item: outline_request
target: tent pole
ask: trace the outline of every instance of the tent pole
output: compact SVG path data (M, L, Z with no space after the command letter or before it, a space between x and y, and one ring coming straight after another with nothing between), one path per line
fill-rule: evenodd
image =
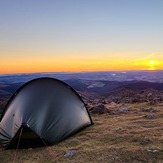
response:
M17 145L14 157L13 162L14 163L15 163L16 158L17 154L17 151L19 147L20 141L21 136L23 131L23 127L22 127L20 132Z

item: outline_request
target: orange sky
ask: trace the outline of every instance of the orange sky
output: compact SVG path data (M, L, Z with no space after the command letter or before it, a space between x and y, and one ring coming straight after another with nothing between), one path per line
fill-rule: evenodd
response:
M28 57L28 55L25 57L14 58L14 56L10 58L3 58L3 60L1 60L1 67L0 72L1 74L18 73L25 73L44 72L71 72L92 71L114 71L135 70L159 70L163 69L163 63L162 61L157 59L158 58L154 55L150 55L146 57L140 58L142 57L138 58L134 57L134 54L130 56L121 58L123 57L120 57L125 55L118 54L114 54L111 56L103 55L101 56L97 54L98 55L78 55L80 56L74 55L69 55L66 57L61 56L55 57L50 56L46 55L48 57L44 57L44 55L41 57L38 56Z
M90 1L79 1L73 0L70 2L65 0L61 1L41 1L37 0L33 1L22 1L16 2L10 0L10 6L8 1L0 1L0 74L23 73L46 72L70 72L93 71L113 71L136 70L163 70L163 21L162 17L163 13L163 1L154 1L145 0L133 1L129 0L121 1L112 0Z

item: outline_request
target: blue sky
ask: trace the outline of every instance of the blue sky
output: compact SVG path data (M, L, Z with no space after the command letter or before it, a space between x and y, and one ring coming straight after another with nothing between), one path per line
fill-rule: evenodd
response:
M82 62L91 62L91 59L96 58L94 62L101 59L101 66L103 61L101 58L105 57L108 63L117 58L127 64L127 58L133 62L142 58L146 58L163 61L163 1L161 0L45 0L0 0L0 45L1 63L4 73L6 67L10 67L12 73L12 67L15 68L11 62L10 59L19 65L16 71L19 72L19 67L21 70L21 66L19 62L28 61L25 65L29 67L33 57L39 61L35 64L41 67L40 71L43 71L47 63L56 65L56 61L52 62L50 61L57 59L57 63L62 64L62 60L65 59L70 63L65 67L65 72L71 62L72 58L81 65L81 70L86 66L90 67L90 71L92 63L83 66ZM49 71L55 71L55 67L56 66L49 68ZM105 69L109 71L109 66L105 65ZM38 71L34 66L33 64L33 71ZM56 67L56 71L58 71L60 67ZM10 68L8 68L6 71L10 72ZM10 62L5 65L6 61ZM46 63L43 63L45 58ZM150 58L151 55L154 58Z

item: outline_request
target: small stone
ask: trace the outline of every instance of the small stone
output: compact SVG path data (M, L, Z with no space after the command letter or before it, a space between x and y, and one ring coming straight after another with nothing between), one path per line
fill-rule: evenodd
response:
M146 150L149 152L154 153L159 152L159 150L149 149Z
M144 108L140 108L140 109L141 112L145 112L145 109Z
M119 108L115 108L114 111L114 113L119 113L120 112Z
M147 96L149 97L153 95L152 93L148 93Z
M113 101L109 104L111 105L115 105L117 104Z
M129 112L128 111L128 109L126 108L122 108L121 107L120 112L125 113Z
M143 141L139 143L142 145L146 145L150 143L150 141L148 140L143 140Z
M150 114L145 116L147 117L145 118L150 119L156 119L156 116L152 114Z
M155 111L152 107L147 110L151 113Z
M66 151L66 153L64 155L64 157L71 157L75 155L76 154L76 150L70 150Z

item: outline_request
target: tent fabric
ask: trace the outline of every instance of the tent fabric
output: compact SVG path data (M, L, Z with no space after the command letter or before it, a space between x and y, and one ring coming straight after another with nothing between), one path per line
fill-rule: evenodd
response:
M28 82L21 87L13 94L5 108L1 118L0 127L0 144L4 146L8 146L16 134L23 126L27 127L35 133L42 139L52 144L57 143L75 133L84 128L93 124L92 120L88 111L83 101L76 91L68 85L61 81L53 78L39 78Z

